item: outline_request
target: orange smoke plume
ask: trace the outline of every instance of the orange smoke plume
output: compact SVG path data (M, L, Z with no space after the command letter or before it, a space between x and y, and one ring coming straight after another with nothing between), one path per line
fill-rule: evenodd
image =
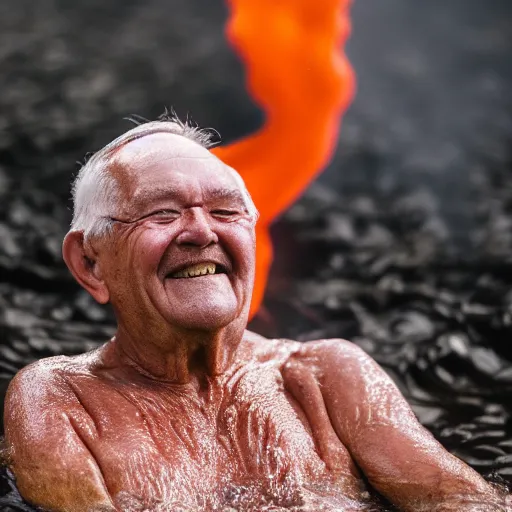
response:
M269 232L271 222L288 207L327 164L332 156L337 139L340 119L352 99L354 91L354 78L352 70L343 52L343 46L350 32L349 0L228 0L230 15L226 29L227 37L245 63L248 92L265 113L265 123L257 132L235 143L213 150L217 156L241 174L260 213L260 218L257 225L256 278L251 307L251 317L261 304L272 259L272 248Z

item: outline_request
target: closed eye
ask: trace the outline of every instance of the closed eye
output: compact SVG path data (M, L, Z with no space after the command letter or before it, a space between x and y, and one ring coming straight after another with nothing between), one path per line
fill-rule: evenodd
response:
M219 209L211 211L211 215L222 217L228 217L240 214L241 213L237 210Z
M165 222L169 222L177 219L181 214L178 210L159 210L144 215L136 218L132 220L127 220L121 219L114 217L108 217L111 221L120 223L125 224L134 224L149 220Z
M162 221L171 221L175 220L180 216L180 212L176 210L171 210L168 209L164 210L160 210L152 212L144 216L139 220L149 219L147 220Z

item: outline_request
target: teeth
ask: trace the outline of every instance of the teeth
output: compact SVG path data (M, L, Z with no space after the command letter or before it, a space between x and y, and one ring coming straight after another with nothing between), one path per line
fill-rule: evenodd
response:
M209 274L214 274L217 266L213 263L201 263L199 264L193 265L171 275L171 277L176 278L184 278L201 276Z

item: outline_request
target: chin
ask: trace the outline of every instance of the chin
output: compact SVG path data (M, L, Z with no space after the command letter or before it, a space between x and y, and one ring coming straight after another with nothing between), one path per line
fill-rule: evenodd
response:
M239 317L237 310L234 308L226 308L224 304L221 306L211 306L207 308L204 307L186 308L189 311L184 311L183 314L175 314L179 311L174 311L173 318L169 319L171 323L186 329L197 330L204 330L209 331L221 329L231 323Z

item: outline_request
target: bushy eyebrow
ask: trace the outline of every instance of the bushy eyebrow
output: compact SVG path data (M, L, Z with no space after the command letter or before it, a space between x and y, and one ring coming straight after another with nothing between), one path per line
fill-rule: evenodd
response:
M243 196L241 192L237 189L220 188L218 189L214 189L209 192L212 197L216 199L228 199L239 202L245 205L245 201Z
M172 188L165 187L156 189L137 192L130 200L131 205L136 208L147 206L152 203L165 200L176 201L180 201L180 195ZM243 195L238 189L224 188L214 188L208 190L207 195L211 198L217 200L227 200L235 202L242 205L247 208Z

